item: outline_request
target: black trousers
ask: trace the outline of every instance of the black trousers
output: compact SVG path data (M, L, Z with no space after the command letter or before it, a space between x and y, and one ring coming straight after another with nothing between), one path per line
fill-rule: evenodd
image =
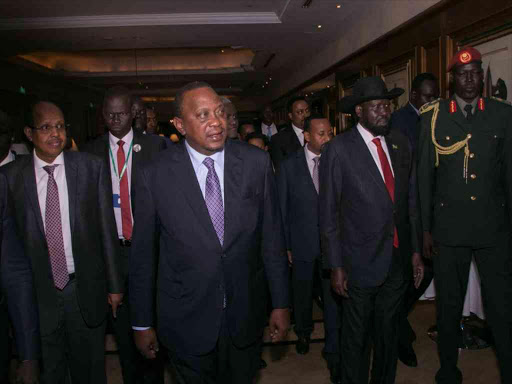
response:
M433 259L436 294L438 338L438 348L441 366L436 375L437 384L457 384L462 382L462 375L457 366L460 335L460 323L468 281L471 260L474 256L478 268L481 281L483 302L488 324L494 337L496 353L501 374L501 383L512 383L512 335L511 331L512 309L512 282L511 235L502 235L493 247L480 248L466 247L453 247L436 244L437 252Z
M0 383L7 383L8 372L10 352L9 339L9 321L5 296L3 296L0 301Z
M292 281L293 303L295 322L294 330L298 337L304 337L309 338L314 328L312 316L313 304L313 293L316 270L318 275L318 261L308 262L306 261L294 260L292 266Z
M42 361L41 384L68 384L70 379L72 384L106 384L105 361L105 334L106 320L99 327L89 328L82 317L78 303L76 292L76 281L72 279L62 291L56 291L59 304L59 324L55 332L41 337L42 355Z
M221 327L217 344L214 350L207 354L198 356L186 354L169 350L169 359L176 373L177 384L252 384L260 363L259 356L261 348L261 340L247 347L243 348L239 348L233 344L226 322L226 314L224 313L221 323Z
M330 270L321 270L321 280L323 292L324 304L323 319L324 317L325 342L323 354L329 366L336 364L341 365L341 333L342 301L341 297L334 293L331 288L330 275Z
M408 281L404 278L404 271L398 248L394 249L391 266L386 279L382 285L375 287L362 288L350 284L350 276L348 276L348 290L349 298L343 300L343 312L341 346L342 357L342 380L344 384L368 384L369 350L370 341L373 341L373 363L371 375L371 383L393 384L395 380L397 363L398 320L403 303L403 298Z
M424 260L425 267L423 280L417 290L414 286L414 282L412 279L408 284L404 298L402 310L400 315L399 336L398 335L399 348L405 348L411 345L416 339L416 335L408 320L408 316L418 299L423 295L433 279L433 273L432 262L429 260Z
M128 283L126 286L124 296L123 305L117 309L117 318L114 318L111 311L109 311L109 320L113 329L118 351L124 384L164 384L164 353L159 353L156 359L148 360L143 358L137 349L134 342L132 326L130 319L130 313ZM130 248L126 247L122 247L122 256L127 262ZM125 265L129 265L126 261Z

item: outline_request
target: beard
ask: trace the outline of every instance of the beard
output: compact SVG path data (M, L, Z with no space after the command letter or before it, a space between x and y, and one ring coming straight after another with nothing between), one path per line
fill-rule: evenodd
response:
M386 136L390 133L389 119L385 125L378 125L370 123L367 119L362 118L360 122L362 126L375 136Z

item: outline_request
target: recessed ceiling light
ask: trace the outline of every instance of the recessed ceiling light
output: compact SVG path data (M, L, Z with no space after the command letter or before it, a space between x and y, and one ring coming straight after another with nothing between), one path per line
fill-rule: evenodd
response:
M221 51L221 53L224 53L225 52L223 48Z
M322 25L319 24L317 27L318 29L322 28Z
M267 84L269 84L268 80L265 84L269 85Z
M340 9L341 7L341 5L339 4L335 6L337 7L335 8Z
M272 80L271 76L270 78L269 76L269 80Z

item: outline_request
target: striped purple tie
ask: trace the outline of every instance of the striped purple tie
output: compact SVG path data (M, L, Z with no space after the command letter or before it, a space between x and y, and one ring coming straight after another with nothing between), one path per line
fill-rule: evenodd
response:
M55 168L59 165L52 165L43 167L48 174L45 220L45 229L48 248L52 272L55 286L61 291L69 281L66 258L64 248L62 226L58 187L53 175Z
M214 160L208 157L204 159L203 163L208 169L206 180L205 193L205 199L211 220L221 245L223 245L224 235L224 211L221 190L219 179L214 167Z

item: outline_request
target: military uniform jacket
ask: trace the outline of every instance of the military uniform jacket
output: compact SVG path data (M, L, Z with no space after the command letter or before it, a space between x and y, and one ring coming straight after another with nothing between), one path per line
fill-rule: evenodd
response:
M422 223L425 231L431 231L435 241L448 246L486 246L493 245L498 235L510 232L510 222L512 203L512 107L494 99L482 98L477 105L471 122L468 122L454 99L448 100L439 100L430 104L438 103L438 113L435 125L434 136L438 144L445 148L468 138L467 145L452 154L440 154L436 156L436 149L432 136L432 123L434 112L432 108L421 115L421 129L418 150L418 178ZM428 103L422 110L429 108ZM436 167L436 157L439 163Z

